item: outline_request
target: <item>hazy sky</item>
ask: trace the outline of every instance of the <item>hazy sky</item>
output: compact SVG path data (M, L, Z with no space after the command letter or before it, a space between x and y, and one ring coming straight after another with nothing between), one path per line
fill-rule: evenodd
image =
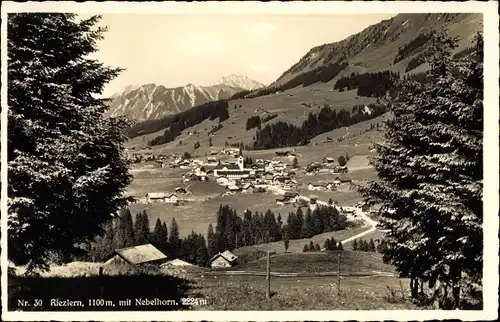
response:
M394 14L336 15L202 15L168 14L146 15L115 14L103 15L102 24L109 28L99 46L99 52L94 56L109 65L125 68L124 72L108 85L103 94L107 96L119 91L128 85L141 85L149 83L155 83L170 87L184 86L189 83L197 85L207 85L217 82L221 77L231 74L244 75L267 85L275 80L313 47L324 44L341 40L371 25L394 16Z

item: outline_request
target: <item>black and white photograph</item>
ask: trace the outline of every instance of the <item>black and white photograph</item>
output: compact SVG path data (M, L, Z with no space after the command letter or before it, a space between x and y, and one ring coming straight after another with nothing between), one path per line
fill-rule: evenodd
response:
M440 319L497 320L498 301L499 43L497 2L268 2L21 2L2 2L1 201L2 320L124 320L213 320L217 321L390 320Z

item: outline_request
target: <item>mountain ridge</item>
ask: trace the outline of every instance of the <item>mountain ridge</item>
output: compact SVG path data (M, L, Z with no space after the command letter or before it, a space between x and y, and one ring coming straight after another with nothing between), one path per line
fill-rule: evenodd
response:
M121 91L114 94L110 97L109 109L105 116L111 117L124 116L134 121L143 121L157 119L183 111L192 107L216 100L227 99L238 92L259 88L264 86L264 85L245 76L232 75L223 77L219 83L207 86L199 86L189 83L187 85L170 88L153 83L144 84L140 86L127 86Z
M352 35L342 40L313 47L296 63L294 64L268 87L281 86L301 74L308 72L312 70L325 67L332 62L348 61L350 65L362 67L368 72L401 67L393 65L393 56L381 55L377 51L384 51L384 46L396 49L419 35L432 29L446 28L451 36L461 35L461 44L471 41L471 36L480 29L481 14L473 13L434 13L420 14L405 13L369 26L360 32ZM376 59L365 59L374 55ZM472 29L466 29L472 25Z

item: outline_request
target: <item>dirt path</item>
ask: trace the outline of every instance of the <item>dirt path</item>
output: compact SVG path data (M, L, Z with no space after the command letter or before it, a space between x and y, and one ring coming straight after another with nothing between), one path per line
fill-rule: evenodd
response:
M369 230L363 232L358 234L342 240L342 244L353 241L354 240L364 236L376 230L376 226L378 222L372 219L364 212L359 208L356 208L356 216L363 219L367 224L371 226Z

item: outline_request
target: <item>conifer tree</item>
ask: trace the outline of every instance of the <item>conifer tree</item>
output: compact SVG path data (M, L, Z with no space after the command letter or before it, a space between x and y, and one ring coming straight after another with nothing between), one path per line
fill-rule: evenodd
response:
M381 181L372 183L362 190L367 198L381 203L394 211L382 212L384 225L390 229L385 238L386 242L385 259L395 265L401 274L410 277L411 296L416 297L422 292L422 280L436 291L432 295L440 308L458 308L460 303L460 285L465 277L478 282L482 277L482 209L483 75L483 43L481 34L476 37L473 53L456 61L452 59L451 52L456 47L457 39L448 37L444 32L437 32L431 38L429 48L424 56L431 69L426 76L432 81L424 82L408 79L399 84L400 92L392 101L389 108L395 117L386 123L385 143L377 145L378 156L372 161Z
M181 244L180 246L179 228L177 223L176 222L175 218L172 218L169 235L169 242L168 242L170 249L170 253L173 258L175 258L179 256L180 248Z
M303 248L303 252L308 252L309 250L309 248L307 244L305 244Z
M319 244L317 242L315 245L315 250L317 251L321 251L321 248Z
M289 247L289 242L290 240L287 226L286 225L283 229L283 234L282 232L284 246L285 250L285 252L287 252Z
M210 223L208 228L207 237L208 250L209 256L213 256L218 252L216 242L216 237L213 228L212 224Z
M134 231L133 226L132 216L129 208L126 208L120 211L120 215L117 220L117 227L115 235L115 242L114 246L117 248L121 248L133 246L135 245Z
M376 249L373 239L370 239L369 243L369 247L368 248L370 252L375 252L376 250Z
M207 244L205 238L202 234L198 234L194 237L196 238L195 247L195 256L196 260L195 261L196 265L201 266L207 266L210 256L208 251Z
M282 218L280 213L278 213L278 215L276 219L277 231L277 236L276 240L281 240L283 232L282 233L283 227L283 223Z
M336 247L337 250L339 250L343 251L344 249L341 241L339 241L337 246Z
M136 220L134 226L134 234L135 244L138 245L149 243L150 236L150 232L149 221L148 216L145 210L142 212L140 212L136 214Z
M356 251L358 250L358 243L356 239L353 241L353 250Z
M104 232L104 226L118 210L127 205L127 199L122 194L131 179L128 169L128 162L123 154L125 140L124 131L128 124L121 119L102 117L107 108L105 100L98 98L106 84L117 76L121 70L108 67L88 56L97 50L97 42L102 39L105 28L96 27L101 17L96 16L78 20L75 14L55 13L14 13L8 15L7 22L8 125L7 144L8 180L8 257L15 265L26 265L29 274L48 267L50 254L58 254L66 261L73 255L81 255L83 245Z
M157 247L161 247L161 245L165 242L163 234L163 226L161 220L158 218L157 218L153 232L151 236L151 242Z
M324 243L324 248L327 250L331 250L330 239L326 239Z
M312 240L311 240L308 247L309 251L313 251L315 250L315 246Z
M301 232L301 238L308 238L313 236L312 231L313 222L311 209L309 207L306 212L306 215L302 225Z

